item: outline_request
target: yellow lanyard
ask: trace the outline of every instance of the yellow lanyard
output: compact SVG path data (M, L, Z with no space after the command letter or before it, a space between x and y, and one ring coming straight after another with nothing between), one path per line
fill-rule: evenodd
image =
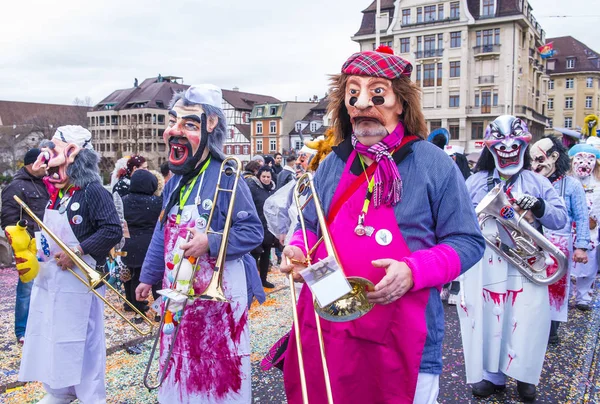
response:
M181 217L181 213L191 193L192 189L193 189L198 178L207 168L211 160L210 156L209 158L203 166L200 171L193 179L186 189L185 185L180 191L178 212L176 218L176 224L180 224Z

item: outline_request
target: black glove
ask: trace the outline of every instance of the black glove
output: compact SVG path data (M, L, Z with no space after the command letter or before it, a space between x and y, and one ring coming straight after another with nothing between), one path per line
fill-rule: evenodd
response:
M516 202L517 206L524 210L529 210L538 218L542 217L544 213L545 209L545 205L543 200L530 195L525 194L520 197Z

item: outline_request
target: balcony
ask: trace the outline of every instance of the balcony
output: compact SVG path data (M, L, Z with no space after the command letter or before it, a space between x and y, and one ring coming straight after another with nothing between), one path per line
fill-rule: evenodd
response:
M474 54L476 57L480 56L495 55L499 55L500 53L500 45L498 44L496 45L481 45L473 47Z
M424 26L437 25L442 25L450 23L455 21L459 21L461 17L457 16L454 16L456 17L450 17L442 19L438 19L413 23L402 23L401 26L403 28L411 28Z
M479 76L478 79L478 83L479 85L490 84L494 84L495 80L495 76L493 75L488 75L484 76Z
M545 125L547 123L548 117L542 114L537 112L537 111L530 107L522 105L517 105L516 104L515 109L516 114L520 114L533 119Z
M491 106L489 105L483 105L478 107L470 106L466 106L466 111L467 115L500 115L504 113L504 105Z
M443 55L443 50L445 49L441 48L443 49L432 49L421 51L417 51L415 54L416 59L435 58L444 56Z

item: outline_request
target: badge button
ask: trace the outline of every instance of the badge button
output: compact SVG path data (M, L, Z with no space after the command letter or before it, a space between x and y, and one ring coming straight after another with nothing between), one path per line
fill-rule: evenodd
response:
M191 212L188 210L187 210L183 212L181 216L181 220L184 222L189 222L189 221L191 218Z
M202 201L202 208L205 210L209 210L211 209L213 204L212 200L208 199L204 199L206 200Z
M392 235L390 231L386 229L382 229L376 232L376 240L379 245L385 246L389 245L392 241Z
M76 211L79 210L80 206L81 205L77 202L73 202L75 203L72 203L70 207L72 211Z
M196 219L196 227L201 230L206 228L207 224L207 216L203 215Z
M83 220L82 216L78 215L74 215L72 219L73 224L77 225L81 224Z

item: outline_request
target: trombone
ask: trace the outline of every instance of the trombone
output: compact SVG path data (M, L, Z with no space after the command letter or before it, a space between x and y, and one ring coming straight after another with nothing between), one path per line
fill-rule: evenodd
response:
M298 180L294 189L294 200L298 209L298 216L304 239L306 253L306 260L302 265L310 266L312 262L311 257L321 243L324 243L328 256L334 257L339 267L343 270L336 252L319 199L314 186L312 173L305 173ZM374 287L373 283L366 278L358 277L347 277L353 290L335 301L321 308L313 297L313 304L320 352L328 403L333 404L333 400L329 374L325 353L324 341L320 322L320 318L335 322L351 321L362 317L375 306L367 301L366 292ZM302 346L296 302L296 296L292 271L288 276L292 301L293 317L300 373L301 390L304 404L308 404L308 398L306 380L302 351ZM303 211L312 199L314 203L318 222L322 235L312 248L309 248L306 226ZM305 196L304 203L299 197Z
M80 281L88 287L90 291L96 295L100 299L117 314L129 325L134 328L136 332L143 336L150 334L153 330L153 322L149 319L119 292L106 280L106 276L103 276L94 269L72 250L55 234L50 230L18 196L14 195L13 198L22 208L38 225L61 249L81 271L85 276L86 280L71 268L65 268L70 272ZM119 299L123 300L134 312L141 316L144 322L148 324L149 327L145 332L127 318L124 314L113 306L106 298L96 291L97 287L101 286L103 284L115 293Z
M232 220L237 187L242 167L240 160L235 157L227 157L221 164L219 176L213 199L213 203L206 226L206 234L216 234L222 236L221 244L209 284L201 294L195 295L193 287L193 282L200 263L195 259L188 279L183 280L188 282L189 288L186 292L176 290L178 279L182 264L186 258L182 257L176 265L174 279L170 288L158 292L164 296L166 301L164 305L158 332L155 338L144 374L143 381L146 388L153 390L160 387L167 375L167 370L187 304L195 299L207 300L227 303L231 302L225 296L223 289L223 276L226 257L228 238ZM149 376L150 371L164 326L166 314L172 301L182 303L183 307L179 310L181 314L181 318L172 332L171 343L167 351L162 372L159 368L156 382L152 385ZM221 192L230 192L231 196L228 207L223 232L218 232L210 229L218 198ZM221 181L223 173L229 177L234 174L234 182L231 189L221 187ZM186 237L186 243L192 238L189 230ZM227 163L234 162L234 168Z

